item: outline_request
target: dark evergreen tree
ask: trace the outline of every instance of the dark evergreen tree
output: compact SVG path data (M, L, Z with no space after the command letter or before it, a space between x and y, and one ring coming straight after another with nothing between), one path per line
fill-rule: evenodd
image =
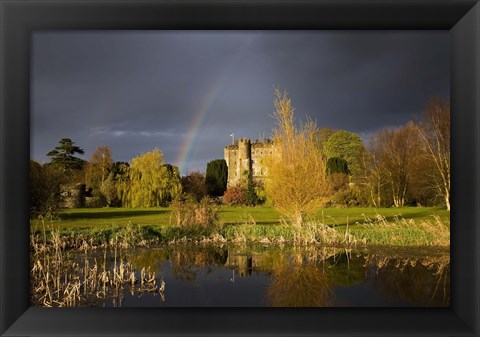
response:
M113 176L113 178L117 179L117 176L124 175L125 173L125 167L129 168L129 163L127 162L117 161L119 162L114 162L112 166L110 171Z
M259 203L259 199L256 193L255 188L255 183L254 183L252 174L250 173L248 176L247 184L247 188L245 198L245 204L250 206L254 206L258 204Z
M47 156L52 157L51 164L56 166L64 171L75 170L81 170L85 163L83 159L78 158L73 155L78 154L84 155L84 151L81 147L76 146L72 140L68 138L64 138L59 141L60 145L53 150L47 153Z
M334 158L329 158L327 162L327 173L329 174L338 173L349 174L350 172L349 170L347 161L344 159L336 157L332 157Z
M214 197L223 195L227 187L228 169L225 159L219 159L211 161L207 164L205 183L207 188L207 192L210 196Z

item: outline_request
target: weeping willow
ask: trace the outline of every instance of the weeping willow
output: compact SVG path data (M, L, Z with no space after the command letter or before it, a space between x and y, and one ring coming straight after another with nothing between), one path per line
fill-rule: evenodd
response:
M130 167L126 171L125 177L119 184L119 193L124 207L150 207L161 206L181 194L181 182L178 168L165 163L163 155L160 149L156 148L153 151L145 153L132 159Z

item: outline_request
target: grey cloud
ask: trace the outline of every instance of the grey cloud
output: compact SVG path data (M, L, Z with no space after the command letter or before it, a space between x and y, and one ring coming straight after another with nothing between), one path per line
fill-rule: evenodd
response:
M89 158L97 146L110 145L115 160L124 161L156 147L161 148L167 160L176 165L183 145L192 143L184 169L205 171L206 161L223 157L223 146L231 141L230 133L255 139L264 134L268 137L273 126L273 86L288 89L297 111L297 119L304 119L306 115L316 119L320 127L340 128L367 134L386 126L400 125L420 113L429 97L449 94L449 32L313 32L309 31L193 32L142 31L138 32L38 32L33 35L32 84L32 158L48 162L45 154L57 144L60 138L69 137L86 150L85 158ZM196 139L189 141L192 130L196 130ZM197 120L203 111L206 117Z

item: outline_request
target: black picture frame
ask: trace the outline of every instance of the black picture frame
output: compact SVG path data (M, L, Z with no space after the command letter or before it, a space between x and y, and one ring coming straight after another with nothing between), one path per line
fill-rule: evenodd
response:
M0 335L5 336L76 336L113 335L122 336L217 335L256 336L356 335L479 336L479 220L480 60L480 4L474 0L388 1L182 1L114 1L0 0L1 47L0 182ZM452 177L451 304L450 308L321 308L317 309L257 308L98 308L50 309L29 307L28 172L30 152L30 39L32 31L57 29L342 29L392 29L449 30L451 45Z

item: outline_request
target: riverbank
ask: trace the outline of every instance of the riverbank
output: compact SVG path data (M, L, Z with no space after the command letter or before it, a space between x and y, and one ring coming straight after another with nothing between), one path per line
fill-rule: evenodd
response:
M429 246L448 247L450 243L450 225L449 212L440 208L423 208L409 207L397 209L387 208L382 209L366 208L322 209L300 229L279 221L280 215L271 207L220 207L218 211L218 223L214 226L177 226L173 223L170 208L136 209L105 208L95 209L76 209L66 210L53 220L31 220L32 244L52 244L56 239L61 247L74 249L114 245L121 245L127 247L144 246L156 244L199 243L245 243L306 245L313 244L352 246L385 245L406 246Z

